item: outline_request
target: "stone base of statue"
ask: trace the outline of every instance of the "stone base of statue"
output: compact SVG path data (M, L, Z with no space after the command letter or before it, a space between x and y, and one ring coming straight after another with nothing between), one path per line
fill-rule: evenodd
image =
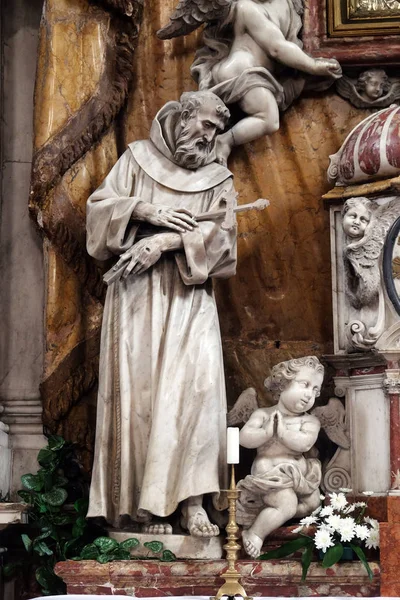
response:
M100 564L95 561L67 561L56 564L56 573L66 581L68 594L128 595L137 597L196 596L210 597L214 595L223 583L220 574L228 564L223 560L193 560L170 562L169 563L151 560L133 560ZM369 563L375 577L371 582L360 560L340 563L327 570L321 567L321 563L311 563L306 582L301 581L302 569L300 559L274 561L240 560L235 564L241 575L241 582L249 596L276 597L333 596L375 597L380 595L380 571L379 564L374 562Z
M223 546L225 539L223 536L208 538L202 538L193 536L186 534L179 535L175 534L165 534L161 535L144 533L133 533L122 530L110 530L110 537L119 542L132 538L136 538L141 544L131 551L135 557L146 558L151 554L148 548L143 544L152 542L155 540L163 542L164 548L172 552L178 559L189 559L214 560L223 558Z

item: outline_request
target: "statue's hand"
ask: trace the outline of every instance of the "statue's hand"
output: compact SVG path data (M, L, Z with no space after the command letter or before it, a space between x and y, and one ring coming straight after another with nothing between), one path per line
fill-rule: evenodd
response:
M317 58L315 61L315 65L314 74L320 76L328 76L334 79L339 79L342 75L342 69L338 61L334 59Z
M167 206L148 203L149 202L139 202L136 207L135 210L134 218L145 221L153 225L160 227L165 227L178 232L192 231L198 225L191 212L184 208L175 209Z
M120 256L119 260L115 266L115 271L122 267L125 262L127 266L122 274L122 279L126 279L131 273L139 275L155 264L161 256L162 252L162 240L158 239L162 236L152 236L154 237L145 238L134 244L130 249Z

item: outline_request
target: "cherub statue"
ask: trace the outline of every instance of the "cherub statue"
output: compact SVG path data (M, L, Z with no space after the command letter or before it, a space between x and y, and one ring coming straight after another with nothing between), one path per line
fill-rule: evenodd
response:
M319 486L321 479L321 467L319 459L305 457L304 453L309 452L316 442L320 428L319 418L308 413L320 392L324 374L324 368L315 355L280 363L273 368L271 375L265 381L265 385L277 402L276 406L256 409L240 432L240 445L249 448L257 448L257 455L252 465L251 474L239 482L237 488L241 490L237 506L237 521L244 526L242 535L245 552L253 558L259 556L264 539L274 530L293 517L304 517L320 506Z
M326 88L335 79L341 77L341 67L335 59L313 58L303 52L298 34L301 28L302 0L181 0L170 19L171 23L158 32L159 38L166 39L188 34L206 22L204 34L204 47L197 52L191 71L201 90L210 89L227 104L237 103L247 116L217 139L217 159L225 165L232 148L275 132L279 129L279 109L285 110L302 91L306 84L305 73L329 79L329 84L319 81Z
M388 230L394 221L400 214L400 201L396 198L380 206L376 202L365 197L349 198L345 203L342 212L342 224L346 239L344 253L344 258L346 277L346 293L353 307L357 309L371 305L377 300L380 287L380 278L379 259Z
M341 79L336 82L336 88L339 94L350 101L356 108L383 108L389 106L400 98L400 78L389 78L383 69L370 69L360 73L357 79L344 75Z

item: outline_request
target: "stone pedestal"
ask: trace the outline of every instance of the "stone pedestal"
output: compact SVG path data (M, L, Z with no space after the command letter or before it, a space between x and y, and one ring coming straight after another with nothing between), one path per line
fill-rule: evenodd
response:
M190 596L214 596L223 582L219 574L227 567L227 562L222 560L208 561L179 561L171 563L164 563L157 561L131 561L114 562L102 565L94 561L68 561L56 564L55 572L66 581L68 594L128 595L138 597ZM327 570L315 563L311 565L306 582L301 582L301 561L265 561L239 560L236 566L242 575L242 584L249 596L276 596L289 597L322 596L379 596L380 582L378 563L370 563L374 576L371 583L361 562L355 561L341 563Z
M390 456L390 404L384 390L385 370L386 362L384 357L369 352L362 354L341 354L324 357L335 370L334 380L335 384L335 394L339 397L344 399L347 426L351 445L347 456L348 464L343 464L331 475L330 479L335 479L337 489L341 487L350 487L357 493L367 490L373 491L377 494L385 494L390 488L390 475L391 471Z

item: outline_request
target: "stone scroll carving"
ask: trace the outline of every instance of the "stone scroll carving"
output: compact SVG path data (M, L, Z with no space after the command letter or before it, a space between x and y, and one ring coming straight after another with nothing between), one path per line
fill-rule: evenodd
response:
M344 205L342 213L342 220L343 230L346 237L344 252L344 266L346 293L347 298L353 310L347 327L350 343L356 348L364 350L373 347L384 330L385 324L385 313L384 284L382 274L382 252L387 234L391 226L400 214L400 200L396 197L381 205L376 202L365 197L349 198ZM368 323L364 318L368 314Z
M321 485L325 492L336 492L341 488L351 488L351 460L350 451L351 445L349 431L346 419L346 410L339 398L334 397L329 399L328 403L324 406L315 408L312 412L320 421L321 427L332 442L337 445L337 449L332 457L323 466L323 474Z

